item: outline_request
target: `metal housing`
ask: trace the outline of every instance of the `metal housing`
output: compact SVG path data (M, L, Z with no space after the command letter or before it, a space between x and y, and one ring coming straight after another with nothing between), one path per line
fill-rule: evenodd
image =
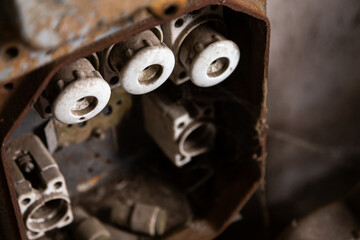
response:
M240 210L255 191L263 182L265 158L266 114L266 88L270 26L266 14L266 0L230 0L225 2L200 0L182 1L136 1L119 3L114 7L111 1L91 1L75 0L64 3L57 1L48 1L43 5L36 0L28 1L9 1L10 14L3 14L6 8L2 7L0 18L6 21L0 21L2 27L0 33L0 142L2 142L0 172L0 204L5 211L0 211L0 227L9 231L1 231L0 235L2 239L25 239L25 229L18 206L14 186L7 184L12 180L5 154L5 146L10 137L25 116L31 105L40 95L58 70L79 58L88 56L138 33L171 20L183 14L214 4L220 4L226 7L225 22L236 22L240 24L229 25L229 38L234 40L242 50L242 60L244 64L237 68L232 77L217 89L217 96L220 100L218 109L222 110L223 119L218 119L220 123L227 123L222 126L222 132L238 136L245 131L247 133L240 138L234 137L233 145L228 146L233 154L226 157L228 165L220 164L216 169L215 186L226 185L226 189L215 187L213 196L216 202L202 205L195 199L202 199L202 196L191 198L194 205L201 206L206 214L163 238L164 239L212 239L228 226L232 218ZM45 32L56 29L57 39L52 46L45 46L28 34L25 28L35 29L34 33ZM17 20L29 19L42 14L48 19L47 23L57 23L55 28L52 24L41 25L36 21L29 24ZM213 90L209 90L205 95L213 97ZM74 9L80 10L76 15L72 14ZM63 10L65 14L53 14ZM86 16L81 22L78 16ZM72 34L64 30L71 29ZM88 8L94 9L93 13Z

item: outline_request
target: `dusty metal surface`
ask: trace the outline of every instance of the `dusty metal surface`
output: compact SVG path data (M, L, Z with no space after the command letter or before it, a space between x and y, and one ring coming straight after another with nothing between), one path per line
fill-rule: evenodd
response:
M195 221L186 228L173 233L168 239L181 239L185 236L189 239L208 239L215 236L227 226L231 219L243 206L262 181L265 156L266 115L265 106L269 32L269 24L265 14L266 4L264 0L249 0L245 1L227 1L224 5L249 15L240 16L244 23L234 26L232 30L240 28L246 29L244 36L240 36L240 41L246 43L243 47L249 49L244 53L249 61L245 64L233 78L247 78L246 84L237 81L235 85L224 85L220 90L228 94L229 98L243 108L249 109L250 104L253 109L249 111L251 119L246 126L255 126L250 133L252 140L247 143L249 153L252 157L246 168L235 167L229 170L220 165L218 183L227 182L231 183L227 189L219 192L212 209L208 212L203 220ZM8 52L2 45L1 50L0 71L0 81L5 82L0 88L2 96L0 103L0 142L5 142L25 115L34 100L38 97L53 75L62 66L82 56L88 55L147 28L157 25L165 21L150 17L146 9L128 20L124 20L123 25L111 28L107 26L100 31L72 41L50 52L42 50L31 50L26 46L19 42L17 54L9 54L13 57L9 61ZM1 213L1 226L14 231L5 232L7 238L14 238L19 239L24 232L23 224L15 201L9 202L10 195L14 196L11 186L4 183L10 182L6 161L2 161L0 176L3 178L0 198L8 210ZM220 1L189 1L184 12L195 10L209 4L224 3ZM40 66L45 66L37 71L30 72ZM30 73L21 78L17 77L26 73ZM16 102L16 105L9 105L10 102ZM15 222L14 213L17 217L17 225ZM241 189L234 193L233 189ZM48 64L56 59L59 61ZM59 58L68 54L66 58ZM6 40L12 38L0 38ZM235 18L234 12L231 17ZM234 158L239 159L239 155ZM241 142L237 143L241 146Z

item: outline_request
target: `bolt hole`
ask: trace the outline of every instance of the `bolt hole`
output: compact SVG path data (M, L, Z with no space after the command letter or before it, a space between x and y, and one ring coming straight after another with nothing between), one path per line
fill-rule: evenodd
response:
M31 199L30 198L26 198L21 201L22 205L28 205L30 203Z
M16 58L19 54L19 49L16 47L13 46L8 48L5 51L5 53L8 59L10 60Z
M171 5L166 8L165 7L164 14L167 15L171 15L175 14L178 10L178 6L174 4Z
M176 28L181 28L179 27L183 26L184 22L185 21L181 18L177 20L174 25Z
M77 124L79 128L81 128L84 127L86 125L86 121L83 122L81 122ZM82 118L80 118L80 120L86 119L82 117ZM83 119L82 119L83 118Z
M182 71L182 73L181 71L178 77L179 79L183 79L186 78L187 74L186 71Z
M117 76L115 76L110 79L110 84L113 85L117 84L119 81L119 77Z
M186 125L184 124L186 123L183 122L179 123L177 127L180 129L181 129Z
M121 99L116 102L117 105L121 105L122 104L122 100Z
M110 115L112 112L112 107L109 105L108 105L102 110L102 114L106 116Z
M66 128L70 128L74 125L70 124L66 126L68 127Z
M62 186L62 182L58 181L60 182L56 182L54 185L55 189L60 189Z
M70 216L67 216L65 220L65 221L69 221L70 220Z
M93 171L94 171L92 167L89 167L88 169L88 173L93 173Z
M14 84L12 83L8 83L4 85L4 88L7 90L12 90L14 88Z

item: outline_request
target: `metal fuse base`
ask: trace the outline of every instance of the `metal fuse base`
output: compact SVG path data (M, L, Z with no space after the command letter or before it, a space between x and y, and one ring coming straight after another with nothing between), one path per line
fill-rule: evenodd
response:
M21 213L22 213L25 225L27 229L27 235L29 239L35 239L41 237L46 232L56 228L61 228L71 223L73 219L69 198L64 177L59 170L56 163L41 142L39 138L34 135L28 135L14 140L7 145L6 150L6 154L8 158L12 177Z

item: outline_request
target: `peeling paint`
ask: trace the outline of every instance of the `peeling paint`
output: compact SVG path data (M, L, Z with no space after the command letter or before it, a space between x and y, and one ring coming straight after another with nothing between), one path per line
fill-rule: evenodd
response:
M86 43L87 38L86 37L82 37L82 38L77 39L70 42L71 46L72 44L73 50L77 48L83 44L85 41Z
M39 44L46 45L50 46L55 47L59 44L60 41L57 35L54 31L46 29L43 29L39 34L38 36L37 34L36 40Z
M38 58L38 64L41 65L45 64L46 63L51 61L51 56L47 55L45 51L41 51L43 52L39 52L37 56Z

